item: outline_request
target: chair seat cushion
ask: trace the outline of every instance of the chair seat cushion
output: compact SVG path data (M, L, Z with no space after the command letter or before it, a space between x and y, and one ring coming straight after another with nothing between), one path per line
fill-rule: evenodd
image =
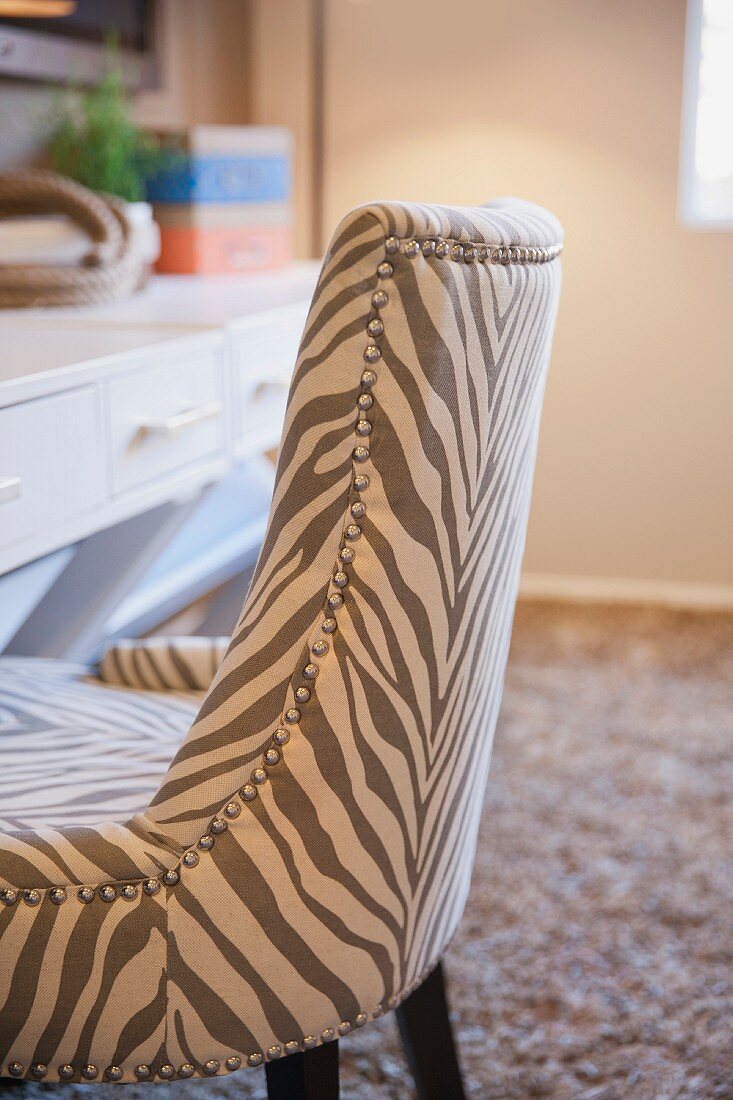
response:
M195 692L154 692L106 686L88 678L88 670L81 666L48 659L4 657L0 661L0 831L14 831L29 828L95 825L102 821L122 822L146 808L181 741L196 716L201 696Z

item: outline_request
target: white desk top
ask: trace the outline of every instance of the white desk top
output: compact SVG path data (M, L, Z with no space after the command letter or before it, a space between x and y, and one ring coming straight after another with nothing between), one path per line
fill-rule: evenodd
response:
M186 348L211 342L213 336L193 328L189 333L169 329L135 328L119 329L103 328L66 331L51 327L17 327L4 329L0 323L0 407L83 384L88 377L101 378L115 369L134 364L139 358L138 354L160 345L175 345L185 340Z
M311 298L320 266L311 260L291 264L277 271L242 275L204 276L200 275L154 276L142 292L120 302L91 306L8 310L0 311L0 338L7 327L19 324L25 328L43 325L117 328L132 325L136 327L215 328L236 324L252 316Z

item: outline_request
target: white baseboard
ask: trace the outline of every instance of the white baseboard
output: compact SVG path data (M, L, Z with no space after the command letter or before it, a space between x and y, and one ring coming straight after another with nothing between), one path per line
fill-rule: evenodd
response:
M570 575L523 573L520 582L520 599L546 599L585 602L650 604L699 610L733 610L733 586L681 582Z

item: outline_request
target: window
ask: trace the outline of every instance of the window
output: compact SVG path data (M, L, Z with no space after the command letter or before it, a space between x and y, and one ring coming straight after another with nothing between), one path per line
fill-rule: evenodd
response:
M733 229L733 0L688 0L680 175L680 217L684 224L694 228Z

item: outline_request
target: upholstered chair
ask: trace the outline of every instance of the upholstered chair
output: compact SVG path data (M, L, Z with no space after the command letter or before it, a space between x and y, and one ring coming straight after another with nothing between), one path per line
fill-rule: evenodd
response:
M421 1098L449 1100L463 1095L444 997L441 963L466 901L508 646L527 517L541 403L559 292L560 227L552 216L530 204L509 200L473 209L382 203L356 209L337 228L323 265L293 376L267 534L243 610L203 702L194 692L210 681L217 646L153 645L118 650L102 667L107 680L138 680L148 691L93 683L69 666L15 658L0 663L0 889L0 1071L9 1080L141 1082L224 1075L245 1067L266 1066L270 1098L333 1100L338 1094L339 1039L395 1008Z

